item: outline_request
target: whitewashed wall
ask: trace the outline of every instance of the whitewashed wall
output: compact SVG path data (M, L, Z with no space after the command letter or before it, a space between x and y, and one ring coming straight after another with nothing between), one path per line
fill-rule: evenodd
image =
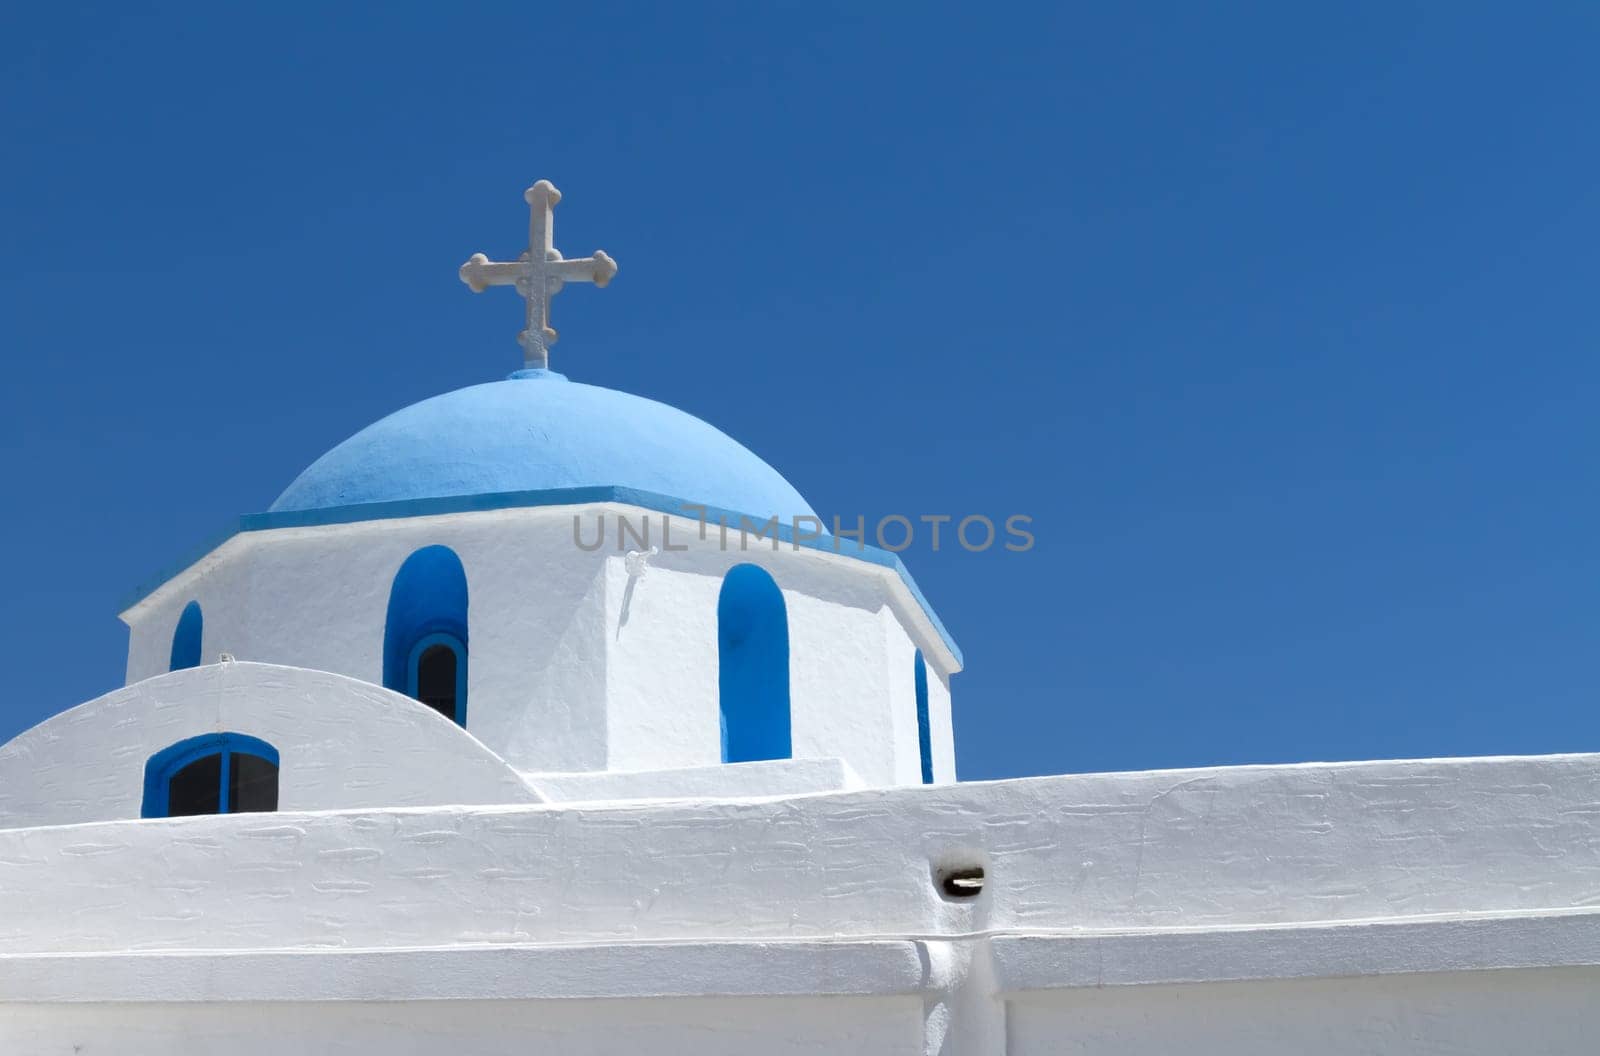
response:
M1587 912L1600 888L1600 759L1570 757L1332 765L1085 776L864 791L744 802L480 807L215 817L0 832L0 951L66 952L104 949L110 935L124 948L248 948L268 934L279 947L435 945L463 942L555 942L755 936L865 936L1043 928L1112 930L1225 928L1468 914ZM939 865L983 863L990 879L982 897L962 903L944 899L933 880Z
M949 683L950 675L930 664L927 668L927 685L934 778L937 783L945 783L957 780L956 759L951 690Z
M736 563L756 564L770 572L784 596L789 628L792 741L795 758L842 758L868 785L883 786L920 782L910 639L888 607L881 573L858 562L752 542L749 550L705 548L656 555L642 576L630 576L621 560L608 561L609 637L606 665L611 769L627 770L710 765L719 761L717 602L724 574Z
M768 760L651 771L606 771L541 773L521 772L522 779L548 802L582 802L684 799L713 799L722 800L764 798L861 789L867 786L843 760L837 758Z
M379 685L382 680L384 627L393 579L406 558L422 547L439 544L453 548L463 563L470 594L469 731L499 753L524 752L524 766L543 769L604 768L605 744L603 664L594 663L603 602L599 581L602 561L571 546L570 526L550 517L519 517L511 511L240 534L195 571L187 572L123 616L130 626L129 683L166 670L172 630L187 599L198 600L205 616L204 654L208 659L225 650L238 658L331 671Z
M1600 1025L1600 914L1593 909L1600 859L1600 756L1317 765L1081 776L731 802L410 809L195 818L0 830L0 1051L164 1052L183 1042L246 1052L503 1052L801 1052L1035 1056L1072 1051L1136 1054L1418 1053L1551 1055L1589 1052ZM940 865L973 862L988 870L983 895L956 903L937 890Z
M910 656L920 646L928 661L937 778L954 780L947 684L955 662L893 572L847 557L752 541L748 550L721 550L714 530L701 542L695 521L677 520L671 542L691 549L657 554L643 576L630 576L617 545L616 516L626 512L637 525L644 512L608 503L604 506L520 509L242 533L130 610L129 683L166 671L178 614L189 600L199 600L205 617L203 653L325 670L376 683L381 681L383 634L389 591L400 564L423 545L449 545L462 560L470 592L469 731L519 769L532 771L655 770L718 763L716 600L726 570L745 560L768 568L784 592L790 625L793 740L797 758L841 758L870 785L920 781ZM574 545L573 516L581 515L586 542L599 515L606 515L607 547L591 554ZM657 544L661 516L650 514Z
M453 1002L81 1005L0 1005L0 1051L30 1056L114 1053L118 1056L169 1056L177 1052L239 1056L283 1056L284 1052L320 1056L501 1056L518 1053L570 1056L634 1056L642 1053L687 1056L923 1056L920 1000L836 998Z
M256 1002L219 1000L164 1003L0 1003L0 1050L22 1054L114 1052L121 1056L164 1056L175 1051L275 1056L282 1053L492 1056L521 1052L630 1056L643 1052L705 1056L763 1054L790 1056L1043 1056L1077 1052L1124 1056L1249 1056L1383 1054L1437 1054L1441 1056L1579 1056L1593 1051L1600 1015L1594 1000L1600 969L1584 968L1459 973L1206 985L1073 990L1002 1003L991 993L971 995L998 1030L975 1036L963 1030L969 1023L928 1014L918 997L693 997L595 1000L325 1001Z
M148 679L61 713L0 747L0 829L139 818L146 761L155 753L186 738L217 732L243 733L266 741L280 752L279 806L284 811L434 804L534 802L540 799L505 763L453 723L416 701L369 684L329 673L248 663L212 664ZM131 895L154 876L128 879Z
M1349 1056L1353 1054L1433 1054L1444 1056L1574 1056L1594 1052L1600 1032L1600 1009L1594 999L1600 984L1600 970L1589 968L1457 973L1199 986L1074 990L1014 1003L1007 1012L1008 1056L1052 1056L1069 1051L1124 1056L1183 1053L1198 1056Z

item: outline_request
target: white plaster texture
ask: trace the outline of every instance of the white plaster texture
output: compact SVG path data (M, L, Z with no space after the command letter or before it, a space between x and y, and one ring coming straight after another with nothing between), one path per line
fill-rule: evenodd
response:
M166 674L120 689L48 719L0 747L0 829L139 818L146 760L170 744L207 733L230 732L252 735L273 745L280 753L279 807L285 811L436 804L537 802L540 798L505 763L453 723L410 698L346 677L322 672L241 662L216 664Z
M1600 888L1600 769L1594 756L1326 765L1081 776L862 791L757 800L546 806L463 806L113 822L0 832L0 947L11 953L161 949L344 948L729 938L866 938L1040 931L1218 928L1445 916L1585 911ZM974 863L988 871L981 897L951 902L934 885L938 867Z
M176 1051L237 1056L280 1056L285 1052L333 1056L505 1056L509 1053L558 1053L562 1056L619 1056L643 1052L692 1056L921 1056L920 1003L913 998L877 1001L861 998L814 998L727 1000L702 998L657 1001L326 1003L237 1004L21 1005L5 1008L0 1021L0 1050L31 1056L95 1056L169 1056Z
M1590 996L1599 970L1600 756L1561 756L1108 774L743 799L389 808L106 822L0 830L0 1052L165 1052L179 1045L294 1046L310 1052L495 1052L547 1045L563 1052L898 1052L963 1056L1068 1052L1577 1053L1600 1022ZM691 771L670 775L555 775L608 794L631 779L655 794L695 790ZM980 896L954 901L938 888L942 868L977 864L987 872ZM152 680L179 686L262 668L232 663ZM62 738L50 749L78 759L106 747ZM826 760L759 767L827 771Z
M580 802L678 799L709 799L724 800L786 796L859 789L866 786L842 759L785 759L665 770L628 772L606 771L567 773L521 773L522 779L548 802Z
M1472 973L1112 990L1080 990L1014 1003L1007 1013L1008 1056L1052 1056L1065 1052L1141 1055L1163 1053L1225 1054L1229 1056L1347 1056L1351 1054L1574 1056L1594 1051L1600 1023L1593 998L1600 981L1600 970L1586 969Z
M928 664L927 669L927 685L934 783L951 783L957 781L957 773L951 690L949 683L950 674Z

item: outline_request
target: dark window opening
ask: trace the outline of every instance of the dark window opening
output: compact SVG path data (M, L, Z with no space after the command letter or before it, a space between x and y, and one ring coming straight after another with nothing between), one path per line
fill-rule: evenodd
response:
M276 811L278 796L278 766L268 759L240 752L216 752L190 761L172 774L167 786L167 816L191 816L223 813Z
M233 753L230 757L230 770L228 796L228 812L271 812L278 808L278 765L268 760L251 754Z
M196 759L185 765L173 774L168 783L168 816L189 816L221 813L221 774L222 754L216 753Z
M457 675L458 659L455 650L446 644L433 644L422 653L417 663L416 688L417 699L453 721L457 718Z
M218 733L199 736L177 743L154 755L146 764L144 800L140 816L150 818L276 811L279 798L279 760L276 748L254 737L233 733Z

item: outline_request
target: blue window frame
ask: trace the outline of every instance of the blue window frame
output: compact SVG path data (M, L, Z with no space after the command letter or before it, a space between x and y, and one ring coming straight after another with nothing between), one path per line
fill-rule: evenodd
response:
M466 723L467 683L467 654L465 645L453 633L437 632L423 636L412 646L407 662L406 694L433 708L464 727Z
M923 654L917 649L914 662L914 680L919 747L922 783L933 784L933 771L928 696L927 671Z
M421 700L465 727L467 711L468 629L469 591L464 569L458 556L447 546L433 545L414 551L399 567L391 587L385 622L382 683L385 687Z
M146 764L141 817L154 818L220 813L272 811L277 809L279 764L279 753L273 746L257 738L237 733L210 733L181 741L153 755Z

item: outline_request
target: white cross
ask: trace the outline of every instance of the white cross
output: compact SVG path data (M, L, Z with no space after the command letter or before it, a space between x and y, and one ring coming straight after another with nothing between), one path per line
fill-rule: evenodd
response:
M548 180L539 180L523 195L530 206L530 248L514 263L491 262L483 253L474 254L459 270L460 279L478 294L490 286L513 285L526 302L526 328L519 336L527 368L547 368L548 348L558 340L557 331L549 325L550 300L568 282L590 282L604 288L618 271L616 262L602 250L591 257L566 261L552 245L553 209L562 195Z

